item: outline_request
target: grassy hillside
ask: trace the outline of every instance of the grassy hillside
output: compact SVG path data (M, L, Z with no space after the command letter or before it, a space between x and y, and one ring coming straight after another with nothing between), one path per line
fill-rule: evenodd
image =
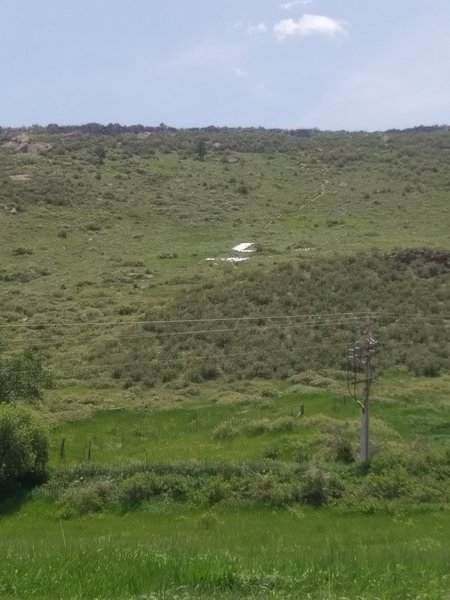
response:
M215 129L180 131L165 127L151 128L89 125L78 127L38 127L23 131L0 129L0 355L3 365L29 347L38 348L54 371L55 385L34 408L49 418L50 466L48 482L32 491L22 488L13 496L0 489L0 598L148 600L306 598L313 600L443 600L449 599L448 554L450 486L449 421L449 322L450 130L444 127L374 133ZM358 458L359 409L346 388L347 348L358 340L360 325L370 317L379 346L371 404L371 465L361 465ZM243 242L254 243L249 254L232 249Z
M129 385L142 382L149 385L183 376L185 380L196 383L225 375L231 378L283 378L318 366L346 370L347 349L359 336L359 324L369 315L374 314L374 333L380 343L378 368L402 364L417 374L435 376L450 365L448 318L450 311L449 279L450 253L410 251L391 254L359 254L348 257L313 259L280 265L269 270L232 272L193 286L164 310L148 311L144 324L129 329L121 339L100 343L90 357L92 361L101 357L104 365L111 365L113 376Z
M425 247L448 250L450 132L445 128L376 134L266 131L262 130L208 130L176 131L169 129L129 130L91 126L79 129L37 128L23 132L3 130L0 135L0 272L3 333L12 352L25 343L38 343L66 378L85 378L73 365L85 364L99 340L128 332L116 324L144 319L152 307L161 307L197 282L206 285L231 270L251 276L281 262L307 263L310 258L349 255L362 250ZM238 255L231 247L243 241L255 242L258 252L236 267L206 258L225 258ZM116 325L115 329L81 324L106 322ZM283 313L298 307L283 305ZM52 326L33 327L40 322ZM332 297L323 306L332 306Z

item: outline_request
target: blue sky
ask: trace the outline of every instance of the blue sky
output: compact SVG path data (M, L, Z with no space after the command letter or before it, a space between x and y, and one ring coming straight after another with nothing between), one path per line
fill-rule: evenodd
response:
M450 123L450 0L169 0L0 0L0 82L0 126L58 123L71 124L90 122L157 125L161 122L178 127L217 125L364 130L380 130L426 124Z

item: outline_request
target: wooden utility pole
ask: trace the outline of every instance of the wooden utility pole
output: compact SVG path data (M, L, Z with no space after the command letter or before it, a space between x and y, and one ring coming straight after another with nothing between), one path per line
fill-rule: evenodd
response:
M370 460L369 443L370 409L370 392L374 376L372 364L372 359L376 352L377 347L377 343L372 334L372 328L370 322L361 328L361 340L348 349L348 384L350 393L361 408L360 439L360 459L363 464L367 464ZM358 388L362 384L362 400ZM363 378L359 379L362 374Z

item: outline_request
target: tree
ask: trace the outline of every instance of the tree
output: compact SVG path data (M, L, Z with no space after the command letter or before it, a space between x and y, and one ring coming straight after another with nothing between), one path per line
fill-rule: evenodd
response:
M20 355L12 359L0 360L0 403L12 403L18 400L23 400L31 403L40 399L42 388L50 386L52 381L51 375L44 365L42 357L36 352L32 350L26 350Z
M0 486L1 490L12 489L23 484L36 484L45 478L48 455L48 438L44 423L37 415L28 408L14 405L0 405Z
M202 138L200 138L197 143L196 148L196 158L202 162L205 158L207 154L207 149L205 140Z

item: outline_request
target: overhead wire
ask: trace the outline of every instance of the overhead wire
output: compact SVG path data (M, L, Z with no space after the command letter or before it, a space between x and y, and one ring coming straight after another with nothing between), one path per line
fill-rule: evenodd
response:
M271 330L277 330L303 328L316 328L326 326L358 325L358 319L354 317L348 317L346 318L324 320L322 319L315 321L308 320L295 323L279 325L264 325L253 327L237 328L239 327L212 329L172 331L141 333L132 335L121 335L101 338L101 342L111 342L124 340L153 339L169 337L232 333L251 332L259 332ZM43 347L61 341L60 334L53 334L52 336L40 337L35 343ZM79 343L91 341L98 334L94 332L87 336L82 334L83 337L70 337L68 341L71 343L75 340ZM2 345L10 349L14 343L19 344L23 341L19 338ZM392 321L377 319L376 321L379 325L390 324ZM441 330L441 327L429 326L428 328ZM28 344L33 343L28 335L26 339Z
M300 327L305 327L304 323L299 324L270 326L240 329L235 328L229 329L210 329L198 331L189 331L169 332L131 336L125 336L108 339L102 338L102 341L116 341L132 339L151 339L157 337L168 337L190 335L203 334L230 333L234 334L247 331L284 330L294 329ZM241 353L225 354L220 353L196 356L192 356L192 349L188 349L184 350L178 350L180 355L172 358L165 356L163 360L168 361L186 360L187 357L194 361L201 360L222 360L238 356L248 356L248 352ZM100 368L129 366L133 366L149 364L153 361L158 360L157 356L143 363L136 361L128 363L96 363L92 362L92 368L96 369ZM347 347L351 340L346 342L338 343L330 341L319 344L304 346L299 346L299 351L334 346L332 347ZM317 327L317 325L355 325L358 323L345 321L329 321L331 322L307 324L307 326ZM275 351L271 350L271 354L278 354L282 351ZM22 351L18 350L7 354L19 353ZM380 320L378 324L384 324ZM441 328L432 328L441 330ZM39 351L43 349L38 347Z
M119 320L99 321L85 321L81 320L77 321L42 322L0 323L0 327L13 328L31 327L35 328L64 326L62 327L80 326L143 325L161 325L168 324L233 321L270 320L298 319L299 318L319 319L323 317L352 316L359 318L374 318L380 314L384 316L404 316L409 318L430 319L450 318L450 315L438 315L434 317L427 315L420 314L412 315L406 315L400 312L389 312L375 313L370 311L358 312L351 311L347 312L317 313L305 313L294 315L256 315L233 317L220 317L200 318L178 319L166 319L130 321Z
M186 366L199 360L221 361L227 359L248 356L248 352L239 352L241 353L223 354L213 354L193 356L186 356L186 352L181 356L165 359L166 362L187 361ZM99 368L112 368L128 366L143 366L152 364L152 360L124 363L94 363L90 364L85 367L81 366L78 367L82 374L86 376L86 369L92 367L92 374L95 374ZM298 349L299 352L306 350L311 350L326 347L348 347L348 343L324 343L305 346ZM60 377L68 378L80 376L80 374L73 374L61 373L57 368L56 371ZM15 370L8 370L8 373L13 373L18 374L28 372L26 369L17 369ZM271 351L271 355L275 355L284 354L284 351L278 350Z

